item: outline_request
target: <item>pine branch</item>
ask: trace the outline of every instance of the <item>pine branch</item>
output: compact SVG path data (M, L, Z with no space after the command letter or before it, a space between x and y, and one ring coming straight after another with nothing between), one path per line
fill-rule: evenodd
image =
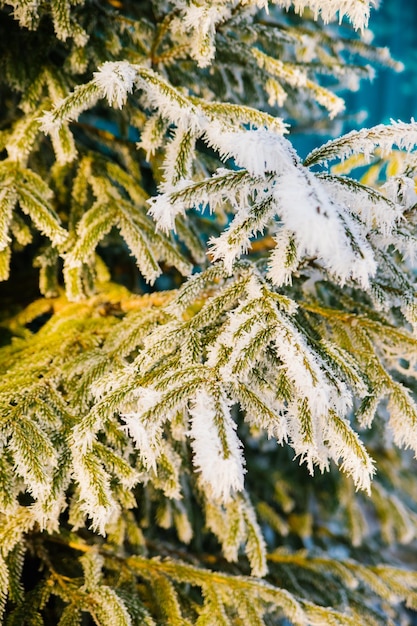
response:
M311 152L303 162L306 167L321 163L326 163L330 160L337 158L342 160L356 153L362 153L368 161L378 145L383 154L388 154L391 149L395 145L402 149L410 150L416 143L416 124L412 122L408 124L392 121L390 125L380 125L370 129L364 129L357 131L353 131L336 140L331 140L323 146Z

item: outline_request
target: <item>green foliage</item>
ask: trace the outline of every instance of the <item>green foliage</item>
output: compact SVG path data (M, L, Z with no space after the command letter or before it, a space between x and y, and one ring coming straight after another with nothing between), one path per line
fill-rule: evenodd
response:
M412 624L417 606L415 459L417 448L416 362L417 351L414 273L410 258L415 252L416 123L398 123L350 133L313 150L302 163L285 135L291 132L287 118L300 128L333 128L331 120L343 111L342 89L373 74L366 63L380 60L397 70L399 65L350 31L324 23L346 15L357 30L367 26L369 1L307 0L292 4L285 1L267 2L66 1L0 1L0 94L2 99L0 185L0 421L0 611L5 625L130 625ZM361 182L347 176L356 166L368 166Z

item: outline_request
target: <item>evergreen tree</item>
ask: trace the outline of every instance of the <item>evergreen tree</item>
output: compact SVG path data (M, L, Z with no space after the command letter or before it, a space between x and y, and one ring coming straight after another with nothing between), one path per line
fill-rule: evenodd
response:
M323 144L302 160L292 146L290 133L322 130L335 134L345 105L339 93L372 76L371 63L399 68L386 51L372 47L367 26L372 0L102 0L1 0L0 5L1 156L0 167L0 268L2 304L0 322L0 602L3 623L12 626L51 624L117 626L148 625L377 625L417 623L417 499L414 455L417 451L417 309L414 284L417 125L414 121L354 131Z

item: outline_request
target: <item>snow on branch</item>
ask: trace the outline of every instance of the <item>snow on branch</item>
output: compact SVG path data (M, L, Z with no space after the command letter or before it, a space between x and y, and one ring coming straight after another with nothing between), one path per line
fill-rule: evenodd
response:
M231 3L221 2L199 3L201 2L185 2L181 0L176 0L175 3L180 12L180 17L176 19L173 26L173 30L178 31L184 35L192 33L190 51L191 57L196 60L200 67L207 67L213 60L215 53L215 43L216 27L232 16L232 8Z
M382 156L387 155L395 145L401 149L410 150L417 145L417 123L413 120L409 123L405 123L400 121L396 122L392 120L390 125L381 124L368 129L355 130L335 140L331 140L322 146L314 150L308 155L304 161L304 165L308 167L335 159L343 160L354 154L363 154L366 160L369 160L373 155L375 149L379 146Z
M75 120L82 112L95 105L100 98L104 96L101 86L93 80L83 85L78 85L71 94L64 99L57 102L52 110L46 112L40 117L41 124L40 128L45 134L57 132L64 122Z
M277 212L283 220L283 228L292 232L298 248L303 255L317 256L318 260L343 283L350 279L357 280L365 289L369 284L369 278L375 274L376 263L372 249L366 238L366 234L349 213L348 206L336 202L323 186L318 178L305 168L299 166L287 174L274 188L274 197L277 203ZM271 266L271 277L276 283L279 277L275 277Z
M226 407L238 402L246 411L246 420L266 431L280 443L290 443L301 462L305 463L312 474L316 465L322 471L327 470L331 459L351 476L358 489L368 490L374 470L373 462L347 419L353 400L352 391L341 368L334 369L334 363L329 361L329 349L319 343L314 346L301 327L297 327L295 302L291 308L258 277L253 274L247 285L246 293L237 307L229 313L227 322L208 351L207 366L217 373L224 386L232 390L230 399L224 398L216 423L218 430L220 421L230 419L230 410ZM206 438L204 450L198 446L198 457L204 479L204 471L208 472L204 480L211 485L211 463L207 460L215 454L208 454L207 432L213 412L210 408L214 401L204 396L204 401L197 402L191 412L194 421L199 419ZM269 382L267 373L262 375L262 384L253 373L266 365L268 349L272 349L275 360L267 365L274 372L278 368L285 377L289 392L284 401L277 396L276 373ZM235 448L232 477L236 479L237 460L239 456ZM219 451L221 440L217 434L213 440Z
M217 150L223 160L233 158L237 165L248 170L252 176L261 176L268 172L273 172L277 174L282 174L293 167L294 161L298 159L289 141L280 135L267 129L261 128L254 130L237 130L218 123L212 123L205 130L205 140L207 144Z
M380 231L383 235L388 236L393 230L397 224L401 219L402 211L393 194L393 200L384 195L379 191L371 187L364 185L357 181L347 177L340 177L327 174L320 174L319 177L321 183L329 192L336 201L344 205L349 205L354 199L355 203L355 210L367 228Z
M136 87L142 91L142 97L145 104L152 108L156 109L162 117L166 118L169 122L181 128L196 131L200 129L203 116L201 114L199 110L185 94L171 85L157 73L147 67L136 65L135 68L137 73L135 81Z
M247 125L251 128L266 128L279 134L284 134L288 132L289 124L285 123L282 118L274 116L265 112L243 104L237 104L226 102L212 102L199 98L192 97L191 101L202 110L204 114L208 119L209 125L219 119L228 125L236 128L242 125Z
M332 21L338 16L340 22L344 16L348 17L355 29L365 29L368 23L371 8L377 6L377 0L273 0L273 3L288 9L293 6L297 13L302 14L304 10L309 8L313 11L315 21L319 16L326 22Z
M128 94L132 92L136 75L136 70L128 61L121 61L119 62L105 62L94 75L94 82L99 87L100 91L107 100L111 106L115 106L120 109L125 103Z
M161 394L150 388L138 388L135 392L141 412L134 411L122 413L121 417L125 425L123 428L131 437L140 453L142 461L147 469L156 471L156 466L157 458L160 453L160 429L159 424L151 423L144 424L141 418L141 413L147 411L155 406L161 399Z
M244 198L249 194L251 185L256 186L256 183L264 184L263 178L255 179L245 170L232 171L224 169L220 169L211 177L200 182L193 182L184 180L177 184L171 192L166 192L153 197L148 200L150 206L149 213L154 219L158 227L164 231L175 229L175 220L178 215L185 215L186 210L193 207L203 209L209 205L211 212L215 210L217 204L223 201L226 194L232 202L236 196Z
M211 58L210 36L214 35L216 26L230 18L235 3L222 1L197 3L180 0L175 0L175 4L181 12L181 19L186 27L186 32L190 30L194 31L194 54L203 68ZM269 2L289 10L292 6L297 13L302 14L307 8L313 11L315 21L320 16L326 23L337 18L341 21L345 15L351 22L355 29L362 29L367 26L371 8L377 6L379 0L273 0ZM262 9L268 10L268 0L246 0L240 4L244 6L252 6Z
M66 121L77 119L82 112L95 105L100 98L106 98L110 105L120 108L125 104L128 94L132 93L134 87L141 90L143 99L146 104L157 110L172 123L187 128L200 126L198 111L188 98L172 86L154 71L143 66L131 64L126 60L116 62L105 62L94 75L91 81L81 86L77 86L69 96L57 102L52 110L44 113L41 118L41 129L46 133L54 132Z
M235 260L249 249L251 238L273 224L277 234L277 243L285 239L295 245L293 259L299 259L303 256L316 257L323 266L342 283L354 279L364 288L369 288L369 279L375 274L377 265L372 247L367 238L369 227L357 218L361 213L355 211L364 194L340 193L340 186L324 184L319 177L301 164L298 156L287 139L266 129L233 131L217 123L207 128L203 139L220 154L223 159L232 159L242 170L221 170L205 181L192 183L182 180L173 189L150 200L150 213L163 231L174 227L176 217L191 208L202 210L208 205L213 212L221 202L229 203L237 215L228 227L219 237L209 240L213 259L223 259L229 273ZM296 265L282 266L286 255L277 250L270 265L270 277L276 285L289 282L288 267L295 269ZM393 222L399 213L391 210L387 220ZM386 204L391 209L394 205L387 200ZM368 205L373 199L368 193Z
M227 502L236 491L242 491L244 484L244 460L242 452L242 445L236 434L236 424L230 416L230 401L219 392L214 396L204 390L198 390L190 409L191 425L189 432L192 442L192 447L194 454L193 463L197 471L201 473L202 480L207 486L213 498L220 501Z

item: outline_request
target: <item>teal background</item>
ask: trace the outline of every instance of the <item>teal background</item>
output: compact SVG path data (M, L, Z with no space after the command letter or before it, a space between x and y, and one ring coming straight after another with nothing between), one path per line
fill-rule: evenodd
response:
M377 76L371 84L362 82L360 91L347 97L347 106L349 112L363 109L369 114L364 122L367 127L379 123L388 123L391 118L397 120L408 121L413 117L417 117L417 0L383 0L378 10L372 10L369 26L375 35L374 44L380 46L387 46L395 59L403 62L406 68L401 73L376 67Z
M391 119L407 122L413 117L417 118L417 0L382 0L378 9L372 9L369 27L374 34L373 45L380 47L388 47L394 60L404 63L404 70L400 72L373 64L376 74L373 82L362 80L358 92L344 92L340 94L346 101L345 121L336 123L333 135L323 134L317 135L311 132L303 135L296 132L291 136L291 140L302 158L311 150L328 140L356 128L370 127L382 123L389 123Z

